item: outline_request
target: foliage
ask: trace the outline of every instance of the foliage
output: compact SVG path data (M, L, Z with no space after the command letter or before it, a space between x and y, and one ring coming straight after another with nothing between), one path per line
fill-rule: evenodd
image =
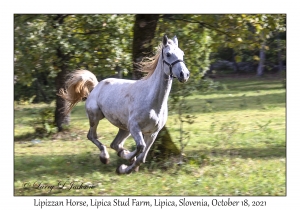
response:
M208 37L212 40L209 46L205 47L211 51L210 58L210 62L214 62L218 59L223 59L237 62L246 61L250 61L256 64L260 58L258 56L259 49L261 48L262 43L266 42L265 49L274 53L279 50L282 51L282 59L284 59L285 50L284 37L286 26L286 16L283 14L241 14L195 15L164 15L164 18L169 21L176 21L176 27L180 29L178 31L184 30L188 39L193 39L192 36L196 37L196 44L199 40L204 30L208 30ZM281 42L280 46L272 46L274 38ZM273 55L271 59L268 59L269 62L276 57L279 57ZM279 37L277 35L278 33L284 35ZM189 55L195 56L195 53L190 53Z
M132 33L133 15L112 15L108 14L104 15L45 15L20 15L15 15L14 24L15 31L14 38L15 48L14 55L15 59L14 64L15 86L19 86L18 91L22 85L31 90L31 86L35 84L35 81L39 81L41 87L35 89L42 89L51 99L55 94L53 84L54 79L60 70L59 65L65 65L69 71L76 69L82 68L90 70L101 78L115 74L116 66L121 66L126 73L131 67L131 60L130 47L133 34ZM15 97L22 97L15 94Z
M15 99L30 98L36 94L34 102L43 101L51 102L55 97L54 79L60 70L59 66L63 64L70 71L80 68L91 70L101 79L116 74L117 69L121 68L126 76L130 76L132 72L132 57L131 53L132 47L134 15L116 15L108 14L94 15L68 14L64 15L46 14L15 14L14 21L14 50ZM247 59L256 62L257 54L263 40L267 40L267 58L275 59L277 51L282 50L282 60L285 55L285 27L286 16L282 14L211 14L207 15L193 14L176 15L166 14L160 16L153 45L157 45L161 40L163 33L169 36L178 35L180 47L186 52L185 60L193 78L198 77L198 79L208 70L211 62L221 57L214 56L226 48L230 55L233 50L237 62ZM280 34L278 40L276 34Z
M55 125L53 120L54 118L54 111L53 107L45 107L39 111L37 116L31 123L35 131L35 134L40 137L47 136L51 134L56 133L57 129Z
M174 21L170 21L167 19L160 19L157 30L157 37L161 37L165 33L170 35L170 37L176 35L179 40L179 47L184 51L185 55L184 60L191 74L191 78L196 79L194 80L199 80L209 68L210 62L209 58L211 50L212 39L211 38L211 33L209 30L203 29L200 30L196 24L181 22Z

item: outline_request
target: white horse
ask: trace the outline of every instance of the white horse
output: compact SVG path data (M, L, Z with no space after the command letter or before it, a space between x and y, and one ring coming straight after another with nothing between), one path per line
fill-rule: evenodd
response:
M184 52L178 46L178 40L176 36L171 40L164 34L162 45L160 45L156 54L151 61L144 63L142 71L149 72L147 76L140 80L130 80L111 78L98 82L94 74L86 70L78 70L72 73L66 83L66 89L61 89L59 95L69 102L68 113L76 103L86 98L86 103L85 105L90 124L90 128L87 137L90 140L100 149L100 161L106 165L109 161L109 155L106 148L98 139L96 131L100 119L105 118L114 125L119 128L118 134L110 145L111 148L117 151L120 157L131 161L131 165L128 166L123 164L116 169L117 173L122 174L130 174L133 170L137 171L140 164L145 162L148 151L155 140L159 131L163 128L167 120L168 114L168 108L167 103L172 84L173 77L176 77L182 83L187 81L189 77L189 71L183 61ZM136 149L131 152L127 150L123 147L125 141L131 134L136 143Z

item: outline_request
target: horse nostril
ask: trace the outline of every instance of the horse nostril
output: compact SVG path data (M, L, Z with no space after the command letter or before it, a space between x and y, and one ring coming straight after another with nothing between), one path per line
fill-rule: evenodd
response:
M189 77L189 73L187 73L187 77Z
M185 76L184 75L182 71L181 70L180 75L181 78Z

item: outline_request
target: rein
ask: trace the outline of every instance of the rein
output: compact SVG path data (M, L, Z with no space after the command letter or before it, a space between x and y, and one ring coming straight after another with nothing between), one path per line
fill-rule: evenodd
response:
M171 64L167 62L164 58L164 55L163 50L162 48L162 53L163 65L164 63L167 64L169 67L170 73L170 77L173 78L177 78L173 76L172 68L176 63L183 62L184 64L184 61L179 59L171 63Z

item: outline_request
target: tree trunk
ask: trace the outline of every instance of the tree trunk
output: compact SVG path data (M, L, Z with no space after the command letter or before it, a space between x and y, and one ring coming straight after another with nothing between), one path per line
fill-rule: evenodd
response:
M55 123L57 127L59 132L63 130L63 126L65 125L69 125L70 119L70 114L66 115L64 113L66 109L66 101L59 96L57 95L56 98L55 120ZM61 72L60 71L55 79L57 93L59 93L58 92L60 88L64 88L65 79L67 74L67 71L64 69L62 69Z
M59 46L58 45L56 52L57 58L58 58L54 65L58 67L60 70L55 79L56 92L58 93L60 89L65 87L65 80L68 73L67 71L67 67L66 63L68 62L69 58L69 56L63 53ZM54 121L56 126L57 126L59 132L63 130L63 126L65 125L69 125L70 119L70 114L66 115L64 113L66 109L67 105L67 102L63 99L60 96L56 95L56 102L55 117ZM53 28L57 28L58 25L62 25L64 21L64 20L67 15L66 15L59 14L54 17Z
M239 73L240 72L239 67L236 61L236 57L235 59L236 54L233 48L232 50L232 61L234 65L234 71L235 73Z
M235 73L240 73L239 67L235 59L236 58L233 58L234 70Z
M48 103L48 98L45 92L44 92L42 87L41 84L40 85L38 78L36 81L36 86L37 88L36 93L37 97L36 101L39 102L43 101L47 103ZM40 92L43 98L44 99L40 100L40 94L39 94Z
M118 78L122 79L123 77L123 70L121 69L122 68L117 65L115 69L117 73L117 78Z
M259 76L259 77L263 75L264 71L265 54L265 42L264 42L261 47L260 52L260 57L259 64L257 70L257 76Z
M139 71L138 70L138 66L135 64L139 62L148 54L151 53L153 49L152 42L153 39L155 34L156 26L159 18L159 14L136 14L135 17L134 29L133 46L132 52L133 60L133 79L139 79L143 77L143 73Z
M276 39L277 43L278 57L278 73L281 73L283 70L282 53L281 50L281 46L280 42L279 33L277 33L277 41Z
M64 114L66 110L67 106L67 102L63 99L60 96L56 95L56 102L55 119L55 123L57 127L59 132L63 130L63 126L65 125L69 125L70 119L70 114L66 115ZM56 91L58 93L60 89L65 87L65 83L66 77L68 73L66 64L65 64L68 59L68 57L62 53L62 52L58 47L57 52L57 57L61 59L58 60L60 60L58 64L56 65L60 68L60 72L57 75L55 79Z
M167 128L165 127L163 127L161 131L159 133L155 141L148 154L148 155L151 159L155 161L159 161L167 159L169 157L174 155L177 156L181 154L180 150L177 147L172 140Z

